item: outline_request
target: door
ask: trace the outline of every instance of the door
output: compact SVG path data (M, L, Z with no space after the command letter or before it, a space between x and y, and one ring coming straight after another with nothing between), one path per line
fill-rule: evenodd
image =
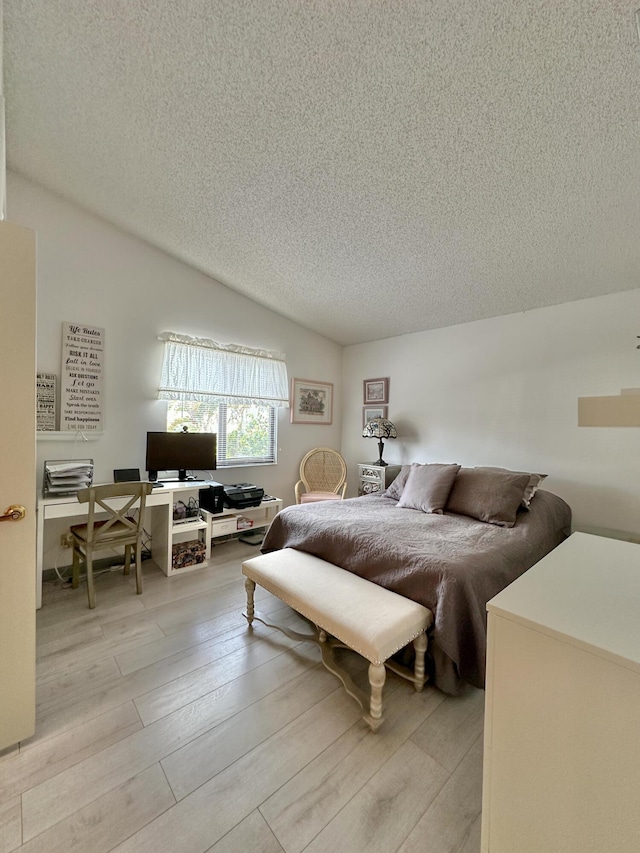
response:
M35 531L36 483L35 460L35 289L35 233L8 221L0 221L0 516L11 516L0 521L0 750L31 736L35 730ZM25 515L20 519L21 509L10 511L10 507L25 507Z

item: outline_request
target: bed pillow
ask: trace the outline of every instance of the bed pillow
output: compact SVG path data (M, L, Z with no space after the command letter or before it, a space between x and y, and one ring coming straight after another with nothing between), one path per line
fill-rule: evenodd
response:
M382 494L382 496L398 501L401 496L411 470L416 463L408 464L402 466L400 471L396 477Z
M426 513L442 513L459 470L460 466L456 464L427 464L412 466L397 506L420 510Z
M536 473L528 473L529 481L522 498L522 506L529 510L531 501L542 482L548 475ZM527 472L509 471L511 470L498 467L486 466L482 466L482 470L511 473L514 474L523 474Z
M448 512L469 516L478 520L504 527L513 527L518 509L521 504L524 492L529 482L529 475L525 473L520 474L509 472L492 471L480 468L469 469L461 468L457 475L446 506Z

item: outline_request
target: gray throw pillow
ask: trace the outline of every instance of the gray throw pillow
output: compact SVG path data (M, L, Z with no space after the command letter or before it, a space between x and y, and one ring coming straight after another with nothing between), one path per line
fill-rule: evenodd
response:
M548 475L536 473L528 473L529 481L522 498L522 506L529 510L531 501L542 482ZM517 474L523 474L527 472L513 471L499 467L485 466L481 466L481 470L493 471Z
M479 468L469 469L461 468L457 475L446 506L446 511L467 516L503 527L511 527L515 524L517 511L521 504L524 492L529 482L529 475L525 473L500 472Z
M413 463L411 464L403 465L399 473L382 494L382 496L395 500L399 500L408 478L410 472L413 466L418 463Z
M402 507L420 510L426 513L442 513L460 467L456 464L427 464L412 466L397 507Z

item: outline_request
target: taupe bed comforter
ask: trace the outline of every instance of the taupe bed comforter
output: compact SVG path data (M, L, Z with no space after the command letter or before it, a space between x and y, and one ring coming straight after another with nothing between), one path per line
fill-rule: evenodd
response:
M486 640L486 602L564 540L570 534L571 510L561 498L539 489L529 511L520 511L514 528L505 528L450 513L439 515L398 507L395 501L375 494L341 501L330 501L291 506L281 511L273 521L261 549L265 553L287 547L310 553L427 606L434 613L434 625L430 641L430 653L434 668L433 679L438 687L448 693L460 693L466 682L476 687L484 687Z

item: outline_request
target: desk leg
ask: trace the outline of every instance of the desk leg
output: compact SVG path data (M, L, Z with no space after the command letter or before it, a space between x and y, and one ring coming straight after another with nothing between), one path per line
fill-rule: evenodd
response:
M151 517L151 532L152 558L161 570L168 576L170 572L172 555L171 546L171 529L173 518L173 507L171 503L148 507Z
M44 519L45 511L42 507L36 514L36 565L35 569L36 599L36 609L41 609L42 605L42 585L44 552Z

